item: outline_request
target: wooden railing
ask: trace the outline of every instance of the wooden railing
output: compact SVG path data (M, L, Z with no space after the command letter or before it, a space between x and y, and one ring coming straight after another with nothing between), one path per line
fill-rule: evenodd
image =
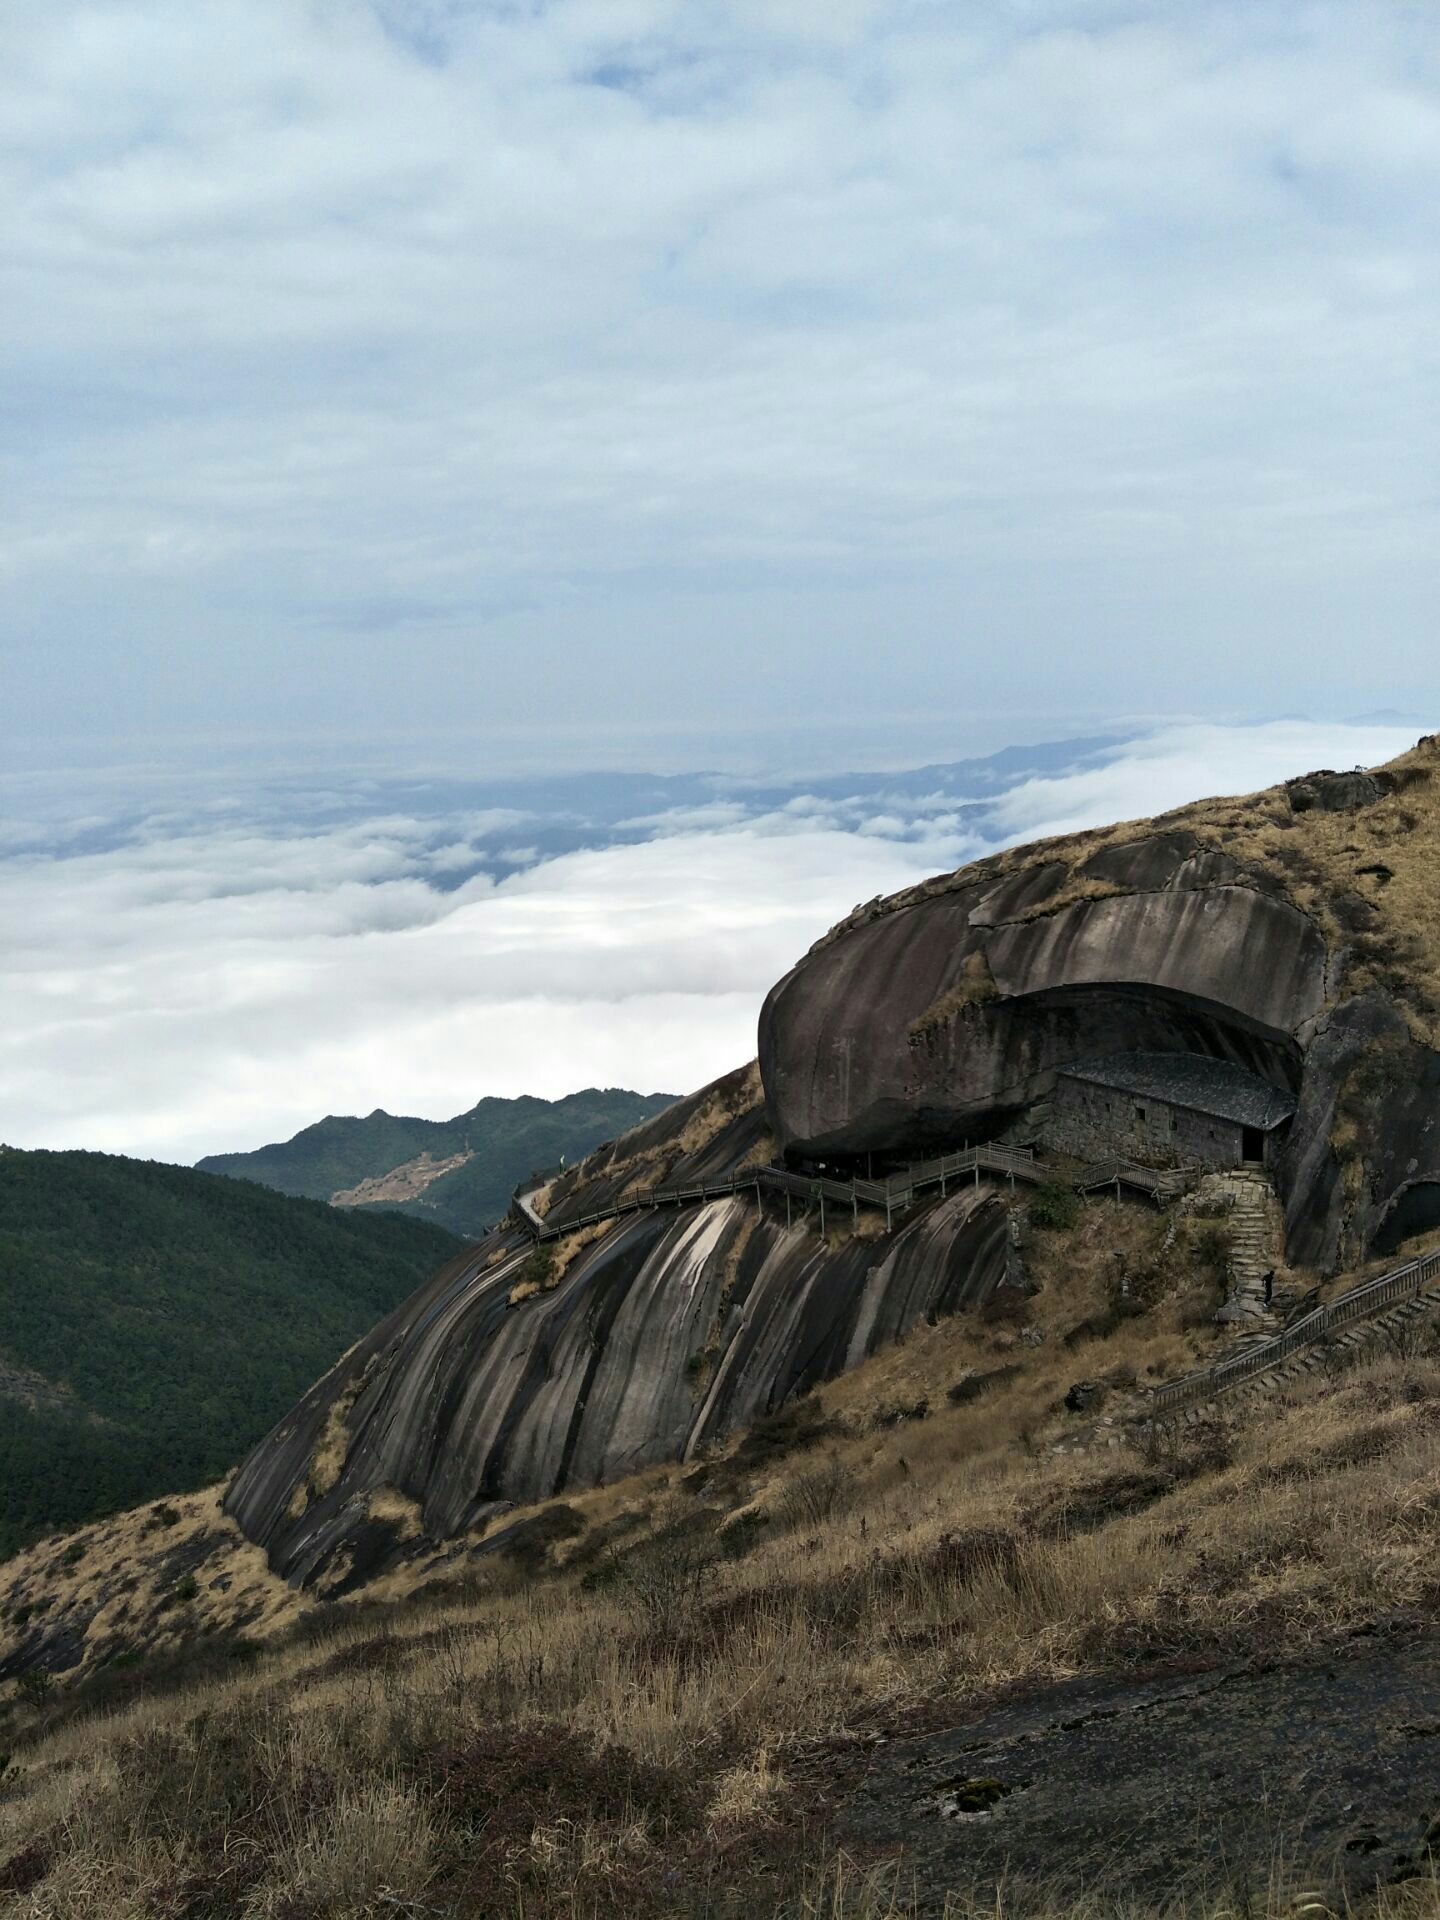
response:
M1279 1364L1345 1326L1375 1317L1391 1305L1418 1295L1440 1281L1440 1255L1439 1251L1417 1258L1392 1271L1348 1290L1332 1301L1313 1310L1270 1339L1258 1343L1213 1366L1155 1389L1149 1402L1154 1416L1160 1419L1195 1403L1212 1399Z
M855 1215L861 1205L885 1212L887 1225L922 1193L937 1189L943 1197L952 1186L987 1175L1034 1185L1058 1178L1081 1191L1116 1183L1156 1196L1179 1190L1194 1175L1188 1170L1153 1170L1120 1160L1082 1169L1079 1175L1064 1176L1036 1157L1034 1149L982 1144L913 1165L882 1180L856 1177L850 1180L801 1173L775 1165L743 1168L712 1181L648 1189L579 1214L553 1220L539 1214L530 1202L535 1186L516 1192L515 1204L537 1241L549 1241L605 1220L637 1213L702 1203L754 1191L758 1202L766 1191L811 1205L843 1207Z
M1183 1191L1196 1180L1199 1169L1191 1165L1162 1169L1148 1167L1123 1159L1116 1158L1087 1168L1073 1182L1077 1191L1086 1192L1112 1184L1124 1186L1158 1197L1170 1197Z

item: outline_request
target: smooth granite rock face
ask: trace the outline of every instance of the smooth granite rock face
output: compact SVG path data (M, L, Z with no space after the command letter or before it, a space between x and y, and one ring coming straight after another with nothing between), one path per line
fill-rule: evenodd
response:
M379 1487L396 1488L419 1504L425 1534L439 1539L473 1526L508 1503L528 1502L691 1454L864 1358L920 1321L983 1299L1005 1276L1008 1234L1005 1208L988 1190L969 1188L931 1206L885 1240L852 1239L837 1250L745 1197L623 1218L575 1258L555 1290L509 1304L531 1248L518 1234L492 1236L442 1271L345 1358L248 1458L232 1485L225 1506L284 1576L313 1583L342 1550L383 1558L366 1503ZM333 1486L307 1493L311 1461L339 1410L342 1459Z
M1440 1054L1414 1040L1391 998L1377 991L1345 997L1346 948L1330 944L1315 919L1280 897L1274 875L1250 872L1188 831L1171 829L1099 849L1074 869L1050 859L1002 876L989 860L888 907L873 902L821 942L770 992L760 1018L760 1064L776 1142L794 1159L913 1154L995 1136L1049 1094L1056 1070L1078 1059L1117 1052L1193 1052L1234 1061L1298 1096L1297 1117L1275 1171L1287 1212L1290 1259L1331 1270L1440 1224ZM1361 804L1370 790L1351 784L1322 800L1325 806ZM1348 894L1333 905L1342 931L1360 916ZM1091 888L1124 889L1076 899L1074 881Z
M1440 1054L1415 1040L1402 1016L1383 992L1369 992L1341 1004L1321 1023L1307 1051L1299 1103L1276 1177L1287 1204L1287 1244L1292 1260L1322 1266L1393 1252L1404 1239L1440 1227Z
M981 1186L929 1204L884 1237L829 1244L785 1220L784 1203L745 1195L669 1209L666 1194L786 1154L793 1161L902 1157L990 1137L1027 1118L1065 1064L1107 1053L1182 1052L1229 1060L1296 1094L1296 1115L1274 1171L1286 1209L1289 1259L1333 1269L1440 1223L1440 1055L1419 1041L1388 986L1345 984L1374 916L1354 880L1391 874L1356 848L1354 871L1311 915L1287 899L1284 874L1307 860L1291 808L1263 816L1284 857L1249 865L1180 824L1098 847L1088 835L986 860L896 897L859 906L770 992L761 1015L759 1062L705 1088L551 1180L534 1204L562 1228L637 1192L662 1204L559 1244L558 1282L518 1224L497 1232L442 1271L345 1358L256 1449L234 1480L226 1507L288 1577L335 1593L404 1550L404 1527L373 1503L382 1488L410 1497L428 1541L464 1533L498 1511L686 1457L847 1368L926 1318L979 1302L1006 1278L1009 1232L1005 1204ZM1370 805L1384 783L1316 774L1298 809L1320 815Z
M1110 850L1127 857L1123 870L1166 879L1161 889L1078 900L1051 913L1031 914L1014 882L957 887L874 920L816 948L771 991L760 1018L760 1060L773 1125L781 1144L797 1155L912 1150L989 1134L1044 1093L1056 1067L1110 1051L1198 1051L1226 1056L1293 1087L1300 1061L1299 1037L1325 1004L1326 950L1322 934L1304 914L1252 886L1189 886L1190 859L1165 835L1165 845ZM981 963L992 986L989 995L966 992ZM1024 918L1001 917L1019 905Z
M638 1176L647 1188L668 1189L722 1178L747 1160L772 1158L766 1137L767 1121L754 1064L726 1075L600 1148L555 1180L546 1195L546 1219L559 1225L616 1201Z

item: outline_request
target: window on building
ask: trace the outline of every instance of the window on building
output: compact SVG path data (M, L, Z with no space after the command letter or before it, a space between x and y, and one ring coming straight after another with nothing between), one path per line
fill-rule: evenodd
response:
M1142 1105L1135 1106L1135 1115L1138 1120L1142 1122L1146 1121L1146 1108Z

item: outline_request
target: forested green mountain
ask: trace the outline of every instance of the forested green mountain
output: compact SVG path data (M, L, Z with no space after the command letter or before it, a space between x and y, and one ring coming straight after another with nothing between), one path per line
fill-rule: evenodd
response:
M166 1493L197 1487L224 1474L335 1359L459 1247L453 1237L432 1224L390 1215L346 1212L181 1167L84 1152L33 1152L0 1148L0 1555L40 1534Z
M505 1212L516 1186L533 1171L582 1158L595 1147L670 1105L674 1096L592 1088L552 1101L526 1096L510 1099L488 1097L448 1122L391 1115L380 1109L363 1118L328 1116L288 1140L250 1152L213 1155L198 1161L199 1170L256 1180L279 1191L354 1207L397 1209L434 1222L462 1236L478 1237Z

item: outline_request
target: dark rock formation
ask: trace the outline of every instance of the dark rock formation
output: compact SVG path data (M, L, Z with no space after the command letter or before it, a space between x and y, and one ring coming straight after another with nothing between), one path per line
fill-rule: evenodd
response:
M1070 1412L1088 1412L1097 1411L1103 1406L1106 1396L1106 1386L1101 1382L1085 1380L1073 1383L1064 1397L1064 1405Z
M552 1182L546 1198L546 1220L560 1224L611 1203L636 1182L660 1192L718 1179L749 1160L769 1160L771 1151L758 1076L753 1064L730 1073L603 1146Z
M1440 1054L1415 1040L1399 1012L1383 993L1369 992L1341 1005L1319 1028L1307 1053L1299 1105L1278 1174L1287 1200L1287 1243L1292 1261L1326 1266L1340 1247L1355 1254L1392 1252L1404 1239L1440 1226Z
M1386 789L1379 776L1362 770L1338 773L1327 768L1286 783L1286 793L1292 810L1298 813L1317 808L1332 812L1348 811L1374 804Z
M828 1242L784 1223L783 1204L743 1195L667 1210L667 1195L775 1158L878 1164L1030 1127L1064 1066L1110 1054L1197 1055L1243 1067L1295 1101L1289 1138L1275 1162L1293 1259L1331 1268L1440 1223L1440 1056L1420 1037L1440 1016L1440 972L1425 956L1440 838L1433 769L1423 748L1375 775L1324 774L1245 800L1202 803L1123 836L1080 835L1001 855L853 911L770 992L760 1018L760 1061L673 1105L526 1199L560 1228L640 1194L661 1204L533 1249L519 1216L439 1274L339 1364L247 1460L228 1494L228 1509L285 1574L333 1592L422 1539L461 1534L503 1509L686 1456L772 1411L916 1324L1023 1280L1002 1200L974 1187L913 1214L881 1238Z
M1018 1123L1052 1091L1056 1071L1092 1055L1185 1053L1232 1061L1299 1099L1290 1141L1276 1168L1288 1219L1290 1259L1333 1269L1440 1223L1440 1054L1417 1039L1393 992L1370 985L1345 996L1355 961L1385 950L1378 907L1351 884L1335 890L1319 914L1290 903L1274 868L1204 844L1195 830L1175 827L1085 853L1082 835L1068 864L1036 848L1018 872L988 860L841 924L771 990L760 1019L760 1061L774 1135L792 1159L910 1155L992 1136ZM1405 783L1393 775L1309 775L1319 810L1357 806ZM1295 866L1314 866L1304 846L1281 849ZM1370 861L1352 872L1380 881L1381 864Z
M838 1816L842 1838L864 1850L899 1851L918 1915L940 1914L954 1893L989 1899L1002 1881L1011 1900L1027 1884L1049 1895L1179 1905L1187 1893L1209 1907L1223 1887L1242 1912L1250 1895L1265 1900L1279 1842L1300 1887L1333 1890L1336 1911L1388 1884L1428 1875L1440 1776L1440 1658L1434 1637L1403 1633L1334 1650L1325 1660L1251 1670L1237 1667L1144 1680L1073 1680L985 1714L949 1732L891 1742L873 1754L868 1772Z
M758 1215L753 1199L627 1217L575 1257L554 1290L510 1303L531 1252L520 1236L493 1237L442 1271L324 1378L245 1463L227 1496L227 1509L287 1577L313 1581L344 1546L341 1583L397 1546L395 1528L368 1517L369 1499L384 1486L415 1500L426 1535L441 1538L475 1525L504 1506L606 1481L656 1462L684 1458L860 1360L919 1321L981 1299L1005 1274L1006 1210L990 1192L969 1188L927 1209L886 1240L850 1239L834 1251L814 1235Z
M1160 889L1076 900L1043 914L1004 918L1022 892L1011 879L992 884L980 867L975 883L927 897L818 947L772 990L760 1018L761 1065L773 1123L782 1145L798 1155L906 1151L990 1135L1045 1092L1057 1065L1117 1051L1190 1051L1233 1060L1283 1085L1293 1085L1300 1065L1300 1038L1325 1004L1326 945L1306 915L1254 887L1232 883L1191 889L1192 857L1168 835L1154 844L1107 850L1125 856L1124 870L1164 881ZM994 986L989 999L966 992L967 971L978 954Z

